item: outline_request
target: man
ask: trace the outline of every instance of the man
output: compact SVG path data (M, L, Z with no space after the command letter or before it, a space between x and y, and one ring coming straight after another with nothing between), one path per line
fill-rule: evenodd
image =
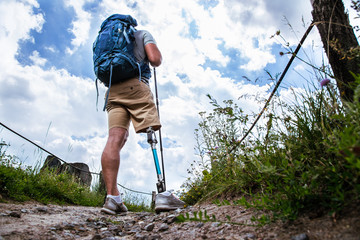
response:
M154 67L158 67L162 61L162 56L153 37L148 31L142 30L135 31L135 40L134 55L139 63L144 59L148 61L144 74L141 74L141 81L139 81L139 77L131 78L119 83L112 85L109 90L109 97L106 107L108 114L108 122L109 132L108 139L101 157L102 170L107 191L107 195L105 203L101 211L110 214L114 214L127 211L127 207L123 203L121 196L117 187L117 177L120 164L120 152L124 145L127 139L129 126L131 120L137 134L138 133L144 133L149 129L155 131L161 127L157 111L149 85L150 71L149 63ZM156 204L158 204L157 211L168 210L172 210L183 206L185 204L169 192L167 192L156 195Z

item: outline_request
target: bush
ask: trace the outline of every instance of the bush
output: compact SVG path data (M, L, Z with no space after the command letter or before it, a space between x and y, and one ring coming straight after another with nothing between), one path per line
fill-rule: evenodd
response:
M295 101L291 103L278 102L272 105L273 112L267 115L267 122L258 125L256 130L243 142L239 142L240 137L247 131L248 122L252 123L254 117L244 113L238 106L231 101L224 101L225 106L221 106L214 100L210 98L214 108L211 114L201 113L202 119L195 133L197 139L199 158L189 171L192 175L182 186L187 190L182 193L182 198L188 203L193 204L200 201L220 197L229 197L243 195L234 203L267 210L272 210L274 217L293 219L297 217L301 212L313 210L320 211L336 211L353 201L359 201L360 187L360 101L342 103L339 98L334 87L328 85L321 89L308 90L302 93L294 93ZM360 99L360 84L355 91L355 99ZM360 77L356 76L358 84Z

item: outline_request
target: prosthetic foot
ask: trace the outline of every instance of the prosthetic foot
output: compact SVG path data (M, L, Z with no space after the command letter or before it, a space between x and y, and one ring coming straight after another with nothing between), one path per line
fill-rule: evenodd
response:
M166 191L165 178L161 171L160 164L159 166L159 161L156 148L157 141L156 137L155 132L152 128L153 127L149 127L147 130L147 134L148 142L151 146L153 156L156 170L158 182L156 183L157 187L158 193L161 193Z

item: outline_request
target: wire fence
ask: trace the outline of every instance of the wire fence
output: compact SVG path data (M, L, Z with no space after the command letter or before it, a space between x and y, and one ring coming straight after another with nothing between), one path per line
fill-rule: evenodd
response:
M0 125L9 131L23 139L40 149L50 155L56 158L66 165L70 165L73 168L81 172L84 172L89 173L95 175L101 176L101 174L96 172L87 171L83 169L77 167L67 162L44 148L37 144L33 141L14 130L9 127L1 122L0 121ZM119 186L126 190L137 193L147 195L153 196L151 195L153 194L131 189L124 186L119 183L117 183Z

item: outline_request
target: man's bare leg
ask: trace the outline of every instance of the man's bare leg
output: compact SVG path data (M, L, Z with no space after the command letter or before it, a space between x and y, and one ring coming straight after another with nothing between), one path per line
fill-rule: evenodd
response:
M117 177L120 164L120 152L126 141L128 136L128 132L125 128L116 127L110 129L108 139L101 157L102 170L105 183L108 195L118 196L120 194L117 187Z

